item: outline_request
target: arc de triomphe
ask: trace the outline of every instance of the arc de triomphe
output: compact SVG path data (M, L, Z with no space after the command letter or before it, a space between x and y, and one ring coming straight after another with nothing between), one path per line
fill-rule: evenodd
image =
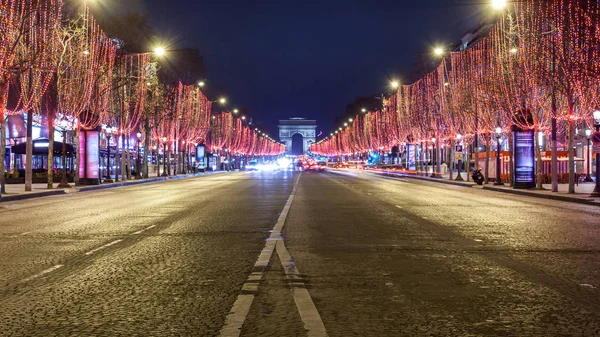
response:
M278 125L279 131L279 137L280 141L286 144L286 154L294 154L292 151L292 138L298 134L302 136L302 144L303 154L307 153L310 144L316 142L316 131L317 127L316 120L309 120L302 118L292 118L288 120L280 120Z

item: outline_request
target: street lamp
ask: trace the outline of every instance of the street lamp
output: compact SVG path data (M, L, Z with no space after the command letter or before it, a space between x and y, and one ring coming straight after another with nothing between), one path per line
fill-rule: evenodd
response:
M199 81L198 84L199 87L204 87L205 86L205 82L203 81Z
M141 161L140 146L140 142L142 138L142 134L141 132L137 132L136 137L137 135L137 140L136 144L137 148L136 165L136 175L135 179L142 179L142 177L141 170L142 170L141 166Z
M502 128L498 126L495 130L496 132L497 145L496 164L496 180L494 184L495 185L500 186L504 185L501 178L501 150L500 146L501 144Z
M154 49L154 53L158 56L160 57L165 55L166 51L165 48L161 47L155 47Z
M390 83L390 84L393 89L397 89L398 88L400 84L399 81L395 81L395 80Z
M437 56L442 56L444 53L444 49L440 47L436 47L434 50L434 54Z
M363 113L364 113L368 111L364 108L362 108L361 111Z
M593 180L591 176L591 159L592 159L590 154L591 148L590 149L591 141L592 130L588 129L585 130L585 134L587 141L587 163L588 161L587 169L587 173L585 178L585 182L593 182Z
M116 128L114 127L103 125L103 129L105 133L107 140L107 176L105 180L102 182L107 183L113 183L114 181L111 177L111 165L110 160L111 156L110 151L110 140L112 136L113 132L115 132Z
M505 8L507 4L507 0L492 0L492 7L494 7L496 9L501 9Z
M456 181L464 181L464 180L461 175L461 173L462 159L458 159L457 162L457 176L455 180ZM457 144L458 145L460 146L462 141L462 136L461 134L457 134L456 136ZM456 150L455 152L455 157L456 155ZM461 155L462 157L462 153L461 151Z
M69 188L72 186L67 182L66 153L66 145L67 131L71 129L76 129L77 120L72 120L62 119L57 126L62 133L62 156L61 160L62 166L62 175L60 183L59 182L58 188Z
M597 151L597 148L600 147L600 143L598 138L600 138L600 110L593 111L594 126L596 131L593 138L594 142L594 147L596 148L595 152L596 158L596 178L595 187L593 191L590 195L592 197L600 197L600 151Z
M161 176L167 176L166 167L166 154L167 156L166 146L167 138L165 137L162 138L163 148L163 172Z

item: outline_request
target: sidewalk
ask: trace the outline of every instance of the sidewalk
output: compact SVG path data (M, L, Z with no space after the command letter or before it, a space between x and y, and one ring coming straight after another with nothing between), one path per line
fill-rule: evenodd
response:
M506 193L535 197L577 203L591 205L600 206L600 198L593 198L588 195L594 190L595 183L581 183L575 186L575 194L568 194L568 184L558 184L559 189L558 192L551 192L551 184L543 184L543 190L527 189L514 189L508 185L500 186L496 186L491 183L480 186L472 182L466 182L466 173L462 171L461 175L465 181L449 180L449 174L443 175L443 178L433 178L426 176L416 175L390 171L368 171L377 174L390 177L398 177L422 180L446 184L489 190ZM456 171L452 177L456 178Z
M71 188L57 188L58 183L55 183L53 189L48 189L46 184L32 184L32 191L25 191L25 187L24 184L5 184L6 192L0 199L1 202L20 200L63 194L89 191L103 189L120 187L170 180L187 178L213 174L227 171L210 171L191 174L184 174L166 177L157 177L155 173L150 174L149 178L138 180L134 179L110 183L103 183L99 185L86 185L76 186L70 182Z

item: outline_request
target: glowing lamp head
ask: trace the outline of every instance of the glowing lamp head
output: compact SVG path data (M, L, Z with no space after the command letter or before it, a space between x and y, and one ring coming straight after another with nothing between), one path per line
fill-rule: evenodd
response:
M501 127L497 127L495 130L496 134L498 135L502 133L502 129Z
M434 143L436 142L436 138L434 137L433 136L431 140L433 144Z
M510 49L510 53L512 54L516 54L518 51L518 49L514 47Z
M237 114L239 111L238 109L235 109L234 108L233 113Z
M364 108L362 108L361 111L362 112L364 113L368 111Z
M586 137L589 139L591 137L592 131L590 129L586 129L585 132Z
M166 143L167 139L167 137L162 137L163 144L164 143Z
M442 56L444 53L444 49L440 47L438 47L434 49L434 54L438 56Z
M462 135L461 134L457 134L456 137L457 140L461 140L462 139Z
M219 103L221 104L225 104L227 102L226 98L222 97L220 98L219 99Z
M247 118L244 116L242 116L241 119L244 120Z
M198 84L199 87L204 87L205 86L205 82L203 81L199 81Z
M165 55L166 51L165 48L161 47L155 47L154 50L155 55L160 57Z
M351 118L350 117L348 121L351 122L354 120Z
M344 126L348 126L348 122L347 124L345 121Z
M400 83L397 81L392 81L391 84L390 84L393 89L397 89L399 87Z
M138 140L139 139L142 137L142 133L141 132L137 132L136 137L137 135Z
M86 56L90 54L91 53L87 50L86 50L82 52L84 56L85 54Z
M496 9L501 9L505 8L507 4L507 0L492 0L492 7Z

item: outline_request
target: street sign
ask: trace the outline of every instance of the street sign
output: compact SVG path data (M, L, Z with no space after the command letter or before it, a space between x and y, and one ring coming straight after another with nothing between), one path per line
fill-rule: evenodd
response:
M593 147L592 151L593 151L594 154L600 154L600 132L595 132L592 137Z
M455 148L455 152L458 152L456 153L461 152L462 154L463 150L463 146L461 145L456 145Z
M455 154L456 160L461 161L463 160L463 152L456 152Z

